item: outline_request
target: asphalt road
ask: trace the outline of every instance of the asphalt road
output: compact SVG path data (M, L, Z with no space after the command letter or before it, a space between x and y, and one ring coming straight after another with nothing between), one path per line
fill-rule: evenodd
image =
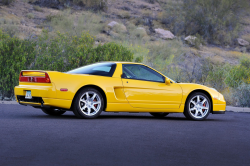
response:
M167 117L163 119L158 119L153 117L147 113L102 113L98 119L91 120L81 119L77 119L71 111L59 117L52 117L44 114L41 110L19 105L10 105L0 104L0 166L13 165L23 165L27 166L44 165L105 165L113 166L128 165L150 165L154 166L163 165L189 165L196 166L211 165L228 166L233 165L237 166L250 165L250 113L241 113L227 112L223 115L213 115L211 113L206 121L199 122L186 120L182 114L171 114Z

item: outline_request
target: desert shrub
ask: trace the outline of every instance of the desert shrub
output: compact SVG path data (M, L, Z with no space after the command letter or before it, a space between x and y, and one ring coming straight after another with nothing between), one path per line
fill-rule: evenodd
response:
M147 47L149 50L149 52L147 56L146 57L146 63L163 73L167 75L168 67L168 65L172 64L174 61L174 59L181 55L184 52L182 43L180 41L176 40L177 41L168 41L160 43L149 44Z
M158 1L156 0L143 0L149 3L153 4Z
M141 11L142 16L145 17L152 17L153 13L151 10L145 10L145 9Z
M223 0L219 1L215 0L183 0L183 9L185 12L185 26L188 31L187 33L192 34L198 32L205 38L210 42L217 41L222 44L231 44L232 40L237 36L239 30L240 22L240 15L247 4L247 0L240 0L236 2L235 0Z
M143 28L137 28L133 30L132 30L130 34L130 35L132 38L135 37L140 39L144 37L148 36L146 30Z
M2 0L1 3L5 4L3 5L8 5L15 1L16 0Z
M205 39L210 43L219 44L233 44L233 41L237 36L240 29L240 25L241 15L244 11L248 5L248 0L241 0L237 1L233 0L178 0L170 3L166 3L165 5L161 5L165 8L165 16L162 20L166 25L174 34L178 34L193 35L198 33Z
M34 18L34 14L32 13L28 13L27 16L29 19L33 19Z
M129 11L123 10L119 10L118 12L118 16L121 18L125 19L129 19L131 16Z
M80 4L81 4L89 8L96 10L107 10L107 0L73 0L73 3ZM68 1L66 0L59 0L62 1Z
M36 11L43 12L43 9L41 7L37 6L33 6L34 10Z
M173 1L168 1L170 2L163 1L159 1L159 2L163 9L165 9L164 11L157 16L158 20L162 22L169 30L176 35L178 35L183 34L185 30L184 21L184 14L185 12L183 10L183 0L177 0Z
M250 107L250 84L246 84L244 83L239 86L237 88L232 95L233 95L234 100L235 98L236 106L246 107Z
M84 7L94 10L107 10L107 0L52 0L54 1L48 0L29 0L29 2L34 4L37 5L43 6L56 8L60 9L66 7L66 8L70 7L74 5L78 5Z

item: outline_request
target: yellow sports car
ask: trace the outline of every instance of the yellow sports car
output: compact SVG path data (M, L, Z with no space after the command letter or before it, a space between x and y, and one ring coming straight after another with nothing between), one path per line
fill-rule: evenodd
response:
M212 88L197 84L185 83L178 83L170 79L159 72L144 64L129 62L102 62L81 67L67 72L27 70L21 71L19 79L19 85L15 87L15 95L18 103L24 105L30 105L36 108L41 108L43 112L49 115L61 115L67 111L73 111L76 116L80 118L96 118L102 111L111 112L147 112L156 117L163 117L171 113L183 113L188 119L197 120L204 120L210 113L217 114L221 114L225 113L226 103L222 94Z

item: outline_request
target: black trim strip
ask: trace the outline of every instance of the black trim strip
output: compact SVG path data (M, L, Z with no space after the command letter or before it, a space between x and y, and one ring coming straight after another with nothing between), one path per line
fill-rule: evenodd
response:
M226 111L213 111L212 114L225 114Z

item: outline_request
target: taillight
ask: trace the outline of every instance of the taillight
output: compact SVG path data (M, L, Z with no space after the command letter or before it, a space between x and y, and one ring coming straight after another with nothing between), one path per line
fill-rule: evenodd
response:
M22 71L20 72L19 81L22 82L29 82L44 83L51 83L51 81L47 73L45 72L36 72L26 71L28 72L24 71ZM29 74L30 73L32 74Z

